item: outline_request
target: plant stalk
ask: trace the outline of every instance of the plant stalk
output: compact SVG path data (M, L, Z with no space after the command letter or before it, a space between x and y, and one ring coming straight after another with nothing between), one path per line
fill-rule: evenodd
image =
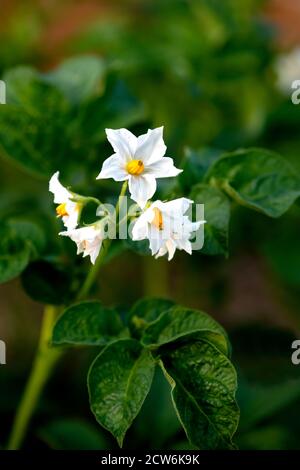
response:
M85 282L77 295L76 300L80 300L84 299L89 292L93 284L98 273L99 268L103 263L111 242L110 238L103 241L101 250L99 255L95 263L90 270ZM115 216L116 224L119 215L122 202L122 198L125 196L127 189L128 182L126 180L122 186L121 190L116 207Z
M59 359L63 354L63 349L51 347L51 342L53 326L58 313L57 308L53 306L46 306L44 312L40 335L39 344L30 375L28 380L20 403L18 407L7 446L8 450L18 450L22 445L31 419L45 385ZM112 241L108 239L104 241L99 255L94 266L92 266L86 279L75 300L82 300L87 296L96 278L100 268L103 263L111 242ZM116 222L119 215L122 198L125 194L127 190L127 181L125 181L122 187L116 208Z
M54 366L62 353L62 349L52 348L49 345L51 338L53 324L57 315L56 308L52 306L46 306L42 322L39 344L32 368L23 396L18 408L9 440L7 448L10 450L15 450L19 448L23 441L30 420L33 412L37 404L41 392Z

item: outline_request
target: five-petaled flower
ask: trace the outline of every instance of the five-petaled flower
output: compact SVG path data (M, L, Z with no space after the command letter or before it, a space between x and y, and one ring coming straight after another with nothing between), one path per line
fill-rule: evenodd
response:
M71 230L77 227L80 214L82 207L82 203L72 201L75 195L67 189L60 183L59 178L59 172L57 171L51 178L49 182L49 191L54 194L54 203L58 205L56 209L57 216L62 218L65 227L69 230Z
M77 244L77 254L83 253L83 257L90 256L92 264L95 264L96 258L98 257L102 244L104 238L104 234L101 225L96 223L92 225L76 229L60 232L60 235L69 237L73 241Z
M124 181L128 180L131 197L143 209L149 199L151 199L156 190L156 178L174 177L178 175L182 170L176 168L172 158L165 157L166 148L163 138L163 126L149 131L145 134L137 137L129 131L125 129L114 130L110 129L106 129L107 137L115 152L114 154L104 161L101 171L96 179L103 179L112 178L116 181Z
M186 213L193 201L185 198L180 198L167 202L163 202L159 200L154 202L150 206L135 222L132 231L132 239L136 241L140 240L149 239L151 252L157 258L168 253L169 262L173 257L176 249L183 250L190 254L192 251L192 245L190 240L193 235L205 221L191 222Z

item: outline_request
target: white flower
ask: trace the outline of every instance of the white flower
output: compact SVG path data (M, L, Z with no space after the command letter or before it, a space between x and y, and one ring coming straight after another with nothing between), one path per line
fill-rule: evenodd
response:
M96 258L98 257L102 244L104 237L103 231L100 226L95 224L96 225L92 225L76 229L70 230L64 232L60 232L60 235L70 237L72 241L76 242L77 248L77 254L83 253L83 257L90 256L92 264L95 264Z
M166 151L166 147L163 140L163 127L152 130L148 130L147 134L137 137L129 131L125 129L114 130L110 129L106 129L107 137L115 152L114 154L104 161L101 172L96 179L101 179L112 178L116 181L129 181L129 189L132 199L139 204L142 209L145 207L147 201L152 198L156 190L156 178L174 177L178 175L182 170L176 168L172 158L164 157Z
M185 198L180 198L169 202L155 201L136 221L132 230L132 239L135 241L140 240L149 239L152 255L156 255L156 258L163 256L168 253L169 262L173 257L176 249L184 250L191 255L192 249L191 240L192 234L206 221L191 222L185 214L193 201Z
M69 230L71 230L77 227L80 214L82 208L82 204L75 202L71 200L74 196L74 194L68 190L60 183L59 179L59 172L57 171L51 178L49 182L49 191L54 194L54 203L59 204L56 209L57 216L62 218L65 227Z

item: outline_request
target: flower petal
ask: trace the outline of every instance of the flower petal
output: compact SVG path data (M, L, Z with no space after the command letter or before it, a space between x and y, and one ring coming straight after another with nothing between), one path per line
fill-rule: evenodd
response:
M76 228L78 224L78 215L77 217L76 213L73 213L68 216L66 216L62 217L63 223L67 230L72 230Z
M172 158L168 157L164 157L152 163L149 163L146 169L147 174L150 174L158 178L172 177L176 176L182 172L183 170L179 169L174 166L174 162Z
M54 202L55 204L59 204L67 202L70 197L72 197L72 195L60 182L58 178L59 178L59 171L55 172L57 173L54 173L49 182L49 191L54 194Z
M163 126L152 130L148 130L147 134L142 135L137 138L137 146L134 158L142 160L145 164L161 159L165 155L166 149L163 138Z
M163 245L160 249L158 253L156 254L155 259L156 259L165 255L168 251L166 247L166 245Z
M137 140L138 140L136 136L126 129L122 128L117 130L109 129L105 129L107 138L114 150L125 162L133 158L137 147Z
M86 252L87 255L90 256L90 259L93 265L95 262L99 254L100 250L102 246L102 239L98 238L100 239L95 240L95 241Z
M191 222L191 232L193 232L197 231L200 227L200 226L205 224L207 222L204 220L201 221Z
M171 261L174 256L176 249L176 244L173 239L168 239L166 243L166 247L168 251L168 261Z
M166 203L159 200L153 202L150 206L136 221L133 231L133 240L149 239L150 247L152 254L157 258L168 254L169 261L173 258L177 248L185 251L190 254L192 253L192 245L190 241L193 234L206 221L202 220L193 223L185 213L193 201L186 198L179 198ZM157 224L153 223L156 215L155 208L162 212L162 224L158 229ZM141 176L137 180L141 182Z
M192 246L190 241L186 239L179 239L181 240L176 240L176 244L179 250L183 250L187 252L187 253L191 255L192 253Z
M94 226L90 226L84 227L78 229L70 230L64 232L60 232L60 235L70 237L72 241L76 242L77 248L77 254L83 253L83 257L90 256L91 261L94 265L96 258L97 258L101 248L103 239L103 233L98 229Z
M115 154L103 161L103 165L101 171L97 177L96 179L103 179L112 178L116 181L123 181L127 180L129 176L125 169L125 164L123 160L119 157L120 156Z
M150 209L147 209L144 213L139 216L138 218L134 223L132 230L132 240L134 241L143 240L149 237L149 223L151 222L152 218L152 212L154 212Z
M164 244L163 235L162 237L162 232L159 230L153 225L151 225L150 230L150 235L149 239L150 243L150 247L152 255L154 255L158 253L161 248Z
M186 213L193 201L187 198L177 198L177 199L164 203L164 209L163 207L164 212L167 212L170 216L175 217L181 217Z
M151 175L141 175L137 176L129 176L129 189L131 197L134 201L138 203L142 210L144 208L147 202L154 194L156 190L156 182L155 178Z

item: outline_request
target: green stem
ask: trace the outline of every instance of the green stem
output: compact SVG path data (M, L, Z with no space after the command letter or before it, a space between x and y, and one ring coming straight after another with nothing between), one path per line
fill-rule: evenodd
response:
M121 203L122 203L122 199L125 195L127 190L128 182L129 181L125 181L122 186L121 190L116 207L116 222L119 215Z
M76 300L80 300L84 299L89 292L94 282L100 268L104 261L110 245L112 240L107 239L103 241L101 250L99 255L94 265L90 270L85 282L79 292L77 296ZM126 180L122 186L121 190L116 207L115 216L116 224L120 211L122 202L122 198L125 196L127 189L128 182Z
M58 313L56 307L46 305L44 313L37 352L27 384L16 414L13 425L7 448L10 450L16 450L20 448L23 442L30 421L38 402L40 396L51 373L59 359L63 354L63 350L51 347L50 342L51 342L53 326ZM95 280L100 268L103 263L111 242L109 239L104 240L102 248L94 266L92 266L86 279L75 300L82 300L87 296ZM121 199L125 194L127 189L127 181L123 184L116 208L116 223L120 211Z
M88 294L95 280L98 273L99 269L103 263L109 247L111 242L110 240L105 240L102 245L102 247L99 255L95 263L91 268L87 277L85 281L76 298L77 301L84 299Z
M56 316L56 308L51 306L46 306L42 323L39 344L37 352L29 379L26 386L23 396L17 411L8 445L8 450L14 450L19 448L23 441L29 421L36 406L41 392L56 362L61 355L62 351L59 349L50 348L49 345L51 339L53 323L54 323Z

